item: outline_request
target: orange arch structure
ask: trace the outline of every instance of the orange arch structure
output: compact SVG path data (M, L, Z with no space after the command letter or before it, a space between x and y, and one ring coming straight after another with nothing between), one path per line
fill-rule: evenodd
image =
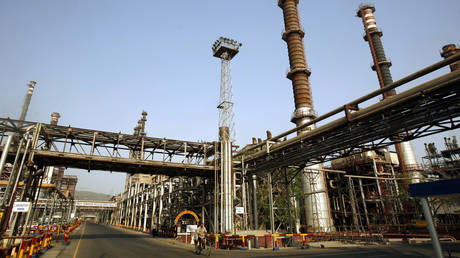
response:
M179 220L183 215L187 214L191 214L195 219L198 225L199 221L199 219L197 215L193 211L187 210L184 211L178 214L176 218L175 219L175 223L173 223L177 226Z

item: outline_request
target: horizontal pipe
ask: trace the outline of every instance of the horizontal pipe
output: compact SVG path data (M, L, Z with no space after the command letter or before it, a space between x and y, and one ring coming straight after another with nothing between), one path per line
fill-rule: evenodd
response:
M55 184L48 184L44 183L40 185L40 188L51 188L56 190L57 191L59 195L65 199L67 199L67 197L57 188ZM2 180L0 182L0 186L6 186L8 185L8 181ZM22 187L24 186L24 182L19 182L18 185L18 187Z
M428 91L433 90L447 83L457 82L460 81L460 71L455 71L442 76L405 91L398 94L390 98L383 100L364 109L355 112L350 115L351 120L356 120L363 119L379 111L398 104L416 96L421 94L425 94ZM320 127L314 130L303 132L297 136L270 147L270 152L274 152L283 148L284 147L306 139L311 138L322 133L333 130L347 123L347 118L342 117ZM265 154L268 150L263 150L247 156L246 155L245 160L246 161L252 160ZM460 59L460 54L456 56ZM383 88L380 90L389 90L384 88ZM377 95L381 93L380 91Z
M41 188L56 188L56 185L52 184L47 184L43 183L42 185L41 183ZM8 181L4 180L3 180L1 181L0 182L0 186L6 186L8 185ZM18 185L18 187L20 187L24 186L24 182L19 182Z
M448 65L457 61L460 60L460 54L457 54L450 57L420 70L403 78L388 85L384 87L374 91L347 104L343 106L337 108L319 117L299 126L282 133L268 140L276 141L286 136L312 125L341 112L344 111L344 106L355 106L370 99L379 95L386 91L396 88L402 85L414 80ZM234 157L240 156L247 152L261 147L266 145L267 140L265 140L261 143L257 144L237 153Z

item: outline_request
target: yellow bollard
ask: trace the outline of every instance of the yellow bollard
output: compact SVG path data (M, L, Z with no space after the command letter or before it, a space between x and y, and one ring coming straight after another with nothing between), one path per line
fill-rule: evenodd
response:
M60 230L60 225L58 225L57 235L56 238L56 242L60 241L59 240Z
M275 250L279 250L278 244L277 241L277 235L273 235L274 242L272 244L274 252Z
M32 240L32 243L30 247L29 256L30 257L34 255L35 241L36 241L35 236Z

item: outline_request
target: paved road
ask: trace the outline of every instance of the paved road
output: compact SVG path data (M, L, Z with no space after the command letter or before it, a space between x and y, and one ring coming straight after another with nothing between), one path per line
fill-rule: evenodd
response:
M138 232L134 232L126 229L121 229L109 226L87 222L81 226L81 229L72 236L72 244L63 250L57 257L68 257L85 258L94 257L101 258L108 257L112 258L119 257L188 257L193 255L192 249L174 248L168 247L166 243L153 239L151 235Z
M177 242L169 239L157 238L152 238L151 235L120 228L98 224L90 223L84 223L72 234L71 245L64 247L60 244L48 251L42 256L43 258L60 257L66 258L70 257L74 258L131 257L203 257L194 255L192 246ZM430 245L418 246L401 245L381 246L328 248L323 249L317 248L313 248L306 250L301 250L294 248L287 248L275 252L271 250L258 250L246 251L234 250L230 251L224 250L213 250L210 257L336 257L389 257L393 258L400 257L433 257L433 253L431 249Z

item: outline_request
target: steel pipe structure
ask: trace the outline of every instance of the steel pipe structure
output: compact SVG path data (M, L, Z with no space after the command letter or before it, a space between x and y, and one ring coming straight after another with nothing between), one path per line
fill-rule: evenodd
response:
M41 166L61 166L92 170L101 170L133 173L162 174L173 176L180 175L212 176L214 166L208 164L208 158L214 155L214 143L172 140L163 138L145 137L140 136L54 125L0 118L0 135L8 135L12 133L22 133L29 127L40 127L37 146L33 148L35 164ZM129 156L131 151L144 154L134 157ZM50 149L42 148L52 141ZM14 153L9 150L9 156L13 159ZM1 151L3 156L3 147Z
M249 169L256 170L260 172L267 168L277 168L288 165L316 164L340 157L352 152L361 152L394 144L393 136L404 132L406 137L397 141L403 141L457 128L459 127L460 105L459 87L460 77L460 71L455 71L432 80L398 94L393 97L352 113L347 113L344 117L337 119L309 132L303 132L299 135L285 141L274 143L267 148L252 154L244 155L245 162L249 165ZM355 106L381 90L353 102ZM457 61L460 55L450 57L450 61ZM388 91L386 87L381 91Z
M384 92L394 89L428 74L460 60L460 54L456 54L436 63L424 68L398 80L384 87L356 99L330 111L323 115L319 116L311 121L307 123L293 128L271 138L243 149L238 152L233 156L236 158L264 147L272 144L288 136L312 125L320 122L330 118L340 113L349 111L349 107L354 107L375 97L376 97Z

